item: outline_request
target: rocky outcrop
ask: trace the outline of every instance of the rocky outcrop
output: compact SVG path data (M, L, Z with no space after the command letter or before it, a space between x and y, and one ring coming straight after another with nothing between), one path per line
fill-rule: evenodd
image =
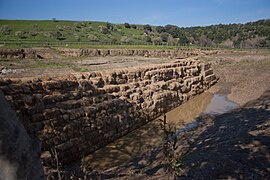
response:
M156 50L134 49L102 49L84 48L80 49L64 48L57 48L57 50L46 48L25 48L23 49L0 49L0 58L5 59L22 59L26 58L33 59L39 58L40 59L50 59L54 58L73 57L94 57L117 56L134 56L157 57L162 57L181 58L185 58L193 56L204 55L216 54L220 51L216 50L208 50L191 48L191 49L184 48L180 49L180 48L176 49L166 50Z
M213 73L209 64L202 63L196 59L185 59L181 60L177 60L171 63L135 68L124 69L116 71L109 71L85 73L52 78L48 77L39 79L15 80L4 79L0 80L0 88L4 93L6 98L15 110L30 135L38 137L42 142L42 148L45 152L54 147L59 155L60 162L69 162L79 158L86 154L90 153L111 142L161 115L171 109L183 103L197 94L201 93L215 83L217 79Z
M38 143L30 138L24 128L18 120L15 113L10 109L9 105L6 101L4 95L0 89L0 165L1 163L0 172L0 179L6 180L27 179L45 179L43 168L41 164L40 153L40 147Z

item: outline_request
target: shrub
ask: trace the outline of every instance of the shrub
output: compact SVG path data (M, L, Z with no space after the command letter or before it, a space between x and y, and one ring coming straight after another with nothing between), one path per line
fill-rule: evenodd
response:
M162 44L162 40L161 37L154 37L152 40L153 44L156 45L161 45Z
M102 26L100 28L100 32L104 34L109 34L111 32L106 28L108 27Z
M137 29L137 27L134 23L133 25L132 23L131 28L136 29Z
M161 35L160 36L163 42L167 42L168 40L168 38L169 34L167 33L161 33Z
M124 43L129 43L130 41L130 40L127 36L123 36L121 39L121 42Z
M144 30L147 32L151 32L152 30L151 26L148 24L147 24L143 26Z
M128 23L124 23L125 28L130 28L130 24Z
M106 24L106 28L109 30L113 30L114 29L112 24L107 22Z
M37 33L39 32L31 31L28 33L32 36L37 36L39 34Z
M21 39L26 39L27 38L26 33L27 32L21 31L16 31L15 34L15 36L19 37Z
M61 40L65 40L66 39L61 32L57 31L53 32L52 34L56 39Z
M0 34L5 35L10 35L11 29L6 25L4 25L0 27Z
M147 36L146 35L145 40L146 42L151 43L152 42L151 37Z
M94 35L90 34L90 36L89 34L87 38L91 41L98 41L98 38Z

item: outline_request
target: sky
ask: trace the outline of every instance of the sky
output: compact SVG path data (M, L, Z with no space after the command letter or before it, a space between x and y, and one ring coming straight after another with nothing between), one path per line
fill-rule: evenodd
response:
M180 27L201 26L216 24L243 23L254 21L261 19L270 19L270 0L0 0L0 19L9 19L46 20L50 20L54 18L58 20L101 21L116 23L145 24L156 25L163 25L172 24Z

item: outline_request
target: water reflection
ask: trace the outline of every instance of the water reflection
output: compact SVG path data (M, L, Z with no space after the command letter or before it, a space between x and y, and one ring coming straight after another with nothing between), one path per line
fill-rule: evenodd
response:
M230 102L226 96L222 96L217 94L214 94L213 98L211 99L211 103L208 105L206 109L203 113L206 114L221 114L229 111L238 107L240 106L231 101Z
M158 145L162 142L164 137L163 122L161 122L165 118L161 117L147 124L140 128L121 138L101 149L83 158L82 163L85 168L89 170L92 168L98 170L104 170L115 166L127 161L133 157L138 155L149 150ZM180 106L174 109L166 114L166 129L179 129L186 124L190 122L197 116L204 112L211 100L213 95L207 92L199 95Z

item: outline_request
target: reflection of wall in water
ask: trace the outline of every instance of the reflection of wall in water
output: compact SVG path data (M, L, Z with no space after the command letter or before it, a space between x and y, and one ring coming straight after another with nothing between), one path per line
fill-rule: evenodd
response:
M199 95L185 103L169 112L166 114L167 118L167 123L176 125L177 127L183 125L183 123L186 123L192 121L196 116L200 115L200 113L204 112L204 111L209 103L210 103L213 96L211 93L207 92L204 93Z
M164 117L163 116L145 125L112 143L88 156L85 157L82 162L86 169L94 168L97 169L107 169L116 166L129 160L133 157L137 156L159 145L163 142L165 134L164 133L163 121ZM174 128L182 128L183 124L191 121L197 116L205 110L207 106L210 102L213 95L209 92L205 92L197 96L178 107L167 113L166 114L166 130L174 130Z

